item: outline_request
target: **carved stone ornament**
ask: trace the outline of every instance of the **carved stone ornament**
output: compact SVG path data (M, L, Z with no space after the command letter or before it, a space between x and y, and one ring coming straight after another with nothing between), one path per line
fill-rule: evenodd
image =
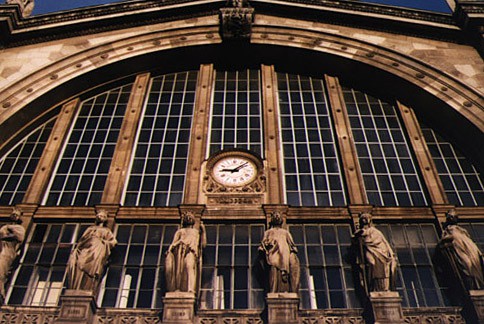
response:
M199 223L197 228L195 214L193 211L187 210L180 215L181 221L180 227L175 234L173 240L166 253L165 266L166 288L168 292L188 292L192 294L196 293L198 289L198 284L200 279L201 261L202 250L206 244L206 237L205 230L203 223Z
M229 193L242 195L238 198L243 198L243 194L249 194L251 193L260 194L266 191L266 178L264 173L263 162L253 154L247 151L235 149L222 151L210 158L207 163L206 172L204 178L204 191L208 194L224 194Z
M96 293L99 284L105 271L111 251L118 244L111 230L105 226L107 224L108 214L105 210L100 210L96 216L95 225L88 227L79 240L71 253L67 266L68 280L68 288L75 290L87 290Z
M226 8L221 8L220 11L221 35L224 40L232 40L249 39L251 35L252 24L254 19L254 9L249 7L248 1L238 0L228 1Z
M4 303L5 299L5 286L11 273L12 267L14 261L20 253L20 247L25 237L25 230L21 224L22 223L21 219L22 211L14 206L10 219L12 223L4 225L0 228L0 305Z
M455 210L451 210L446 213L446 221L441 239L438 245L438 251L443 255L454 274L455 278L461 282L466 290L480 290L484 289L484 256L477 245L472 239L466 229L458 225L458 216Z
M6 4L15 4L19 5L22 15L23 18L30 16L33 10L34 6L34 0L6 0Z
M380 292L395 291L396 273L396 256L388 242L381 231L372 225L372 215L369 213L361 213L359 217L360 228L354 233L354 237L358 240L358 244L361 249L361 256L365 259L358 262L362 268L363 276L366 277L367 285L370 292Z
M270 214L270 228L266 230L259 249L265 256L265 260L268 267L269 293L295 293L297 298L300 281L300 263L297 254L297 248L289 231L282 227L283 223L283 216L281 212L275 211Z

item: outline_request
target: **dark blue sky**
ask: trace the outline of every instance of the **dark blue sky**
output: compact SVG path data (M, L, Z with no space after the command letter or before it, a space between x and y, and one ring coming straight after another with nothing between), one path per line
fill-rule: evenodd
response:
M67 10L75 8L97 5L118 2L125 0L35 0L35 7L33 13L33 15L43 14L58 11ZM360 0L364 2L377 3L426 10L449 13L451 12L446 0Z

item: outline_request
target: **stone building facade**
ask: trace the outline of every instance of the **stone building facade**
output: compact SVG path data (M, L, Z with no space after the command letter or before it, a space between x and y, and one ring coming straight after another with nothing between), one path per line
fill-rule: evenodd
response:
M456 1L453 14L443 14L349 1L171 1L137 0L24 18L18 5L0 5L0 216L6 224L13 207L20 208L27 235L11 272L0 314L2 323L320 323L473 323L483 319L483 290L465 289L462 278L451 280L454 271L439 261L435 254L448 210L456 210L464 227L478 245L483 246L484 218L484 129L482 37L483 4L478 1ZM108 225L118 240L105 275L96 294L79 294L66 289L65 270L70 251L100 209L109 213ZM263 272L259 269L259 246L273 211L283 214L285 228L293 235L301 265L300 293L268 296ZM167 294L164 273L165 254L185 211L189 211L206 227L207 243L201 256L198 289L194 296ZM396 293L370 294L365 277L366 267L357 261L362 253L352 237L361 212L369 212L397 255ZM217 162L237 158L248 162L253 170L227 181L216 170Z

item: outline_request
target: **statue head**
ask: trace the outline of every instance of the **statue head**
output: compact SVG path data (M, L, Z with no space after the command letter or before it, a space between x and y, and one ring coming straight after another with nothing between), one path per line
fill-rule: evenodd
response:
M195 216L193 212L191 211L184 211L181 216L181 223L182 227L189 227L194 225L195 223Z
M360 228L362 228L366 226L371 226L372 224L372 214L368 212L361 212L359 216L359 224Z
M102 224L103 225L107 223L108 219L108 213L106 210L102 209L97 212L95 221L96 225Z
M279 211L275 211L271 213L270 218L270 224L269 222L270 227L281 227L283 223L283 219L282 215Z
M454 208L450 210L446 212L446 221L445 226L452 225L456 225L458 222L458 215Z
M11 221L17 224L21 224L22 222L21 217L23 213L20 208L16 207L13 207L12 214L11 212L10 219Z

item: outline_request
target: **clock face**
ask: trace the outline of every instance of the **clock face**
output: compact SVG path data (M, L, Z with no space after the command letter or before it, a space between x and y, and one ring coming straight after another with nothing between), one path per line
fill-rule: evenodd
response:
M256 178L257 174L257 168L255 164L249 159L245 157L237 156L228 156L230 157L225 157L216 162L213 168L213 176L216 181L224 185L229 186L241 186L247 184L251 182Z

